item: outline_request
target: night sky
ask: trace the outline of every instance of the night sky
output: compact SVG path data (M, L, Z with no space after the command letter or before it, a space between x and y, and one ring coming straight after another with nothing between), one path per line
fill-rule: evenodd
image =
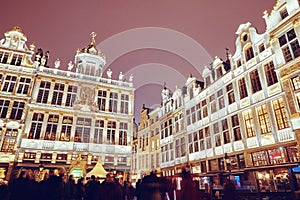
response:
M58 57L61 61L61 68L66 69L68 61L73 60L78 48L82 48L91 43L90 32L97 32L96 41L97 47L106 55L107 63L104 70L110 68L113 72L113 79L117 79L119 73L122 71L126 80L132 73L134 77L135 93L135 115L137 119L143 103L150 108L161 104L161 91L164 84L173 91L176 86L182 87L190 73L201 81L201 72L204 66L210 64L215 56L226 59L225 48L229 48L229 52L234 54L235 50L236 31L240 24L249 22L257 29L258 33L264 33L267 28L262 17L265 9L269 14L277 0L229 0L225 1L219 0L153 0L149 1L141 0L90 0L84 1L80 0L46 1L31 0L27 1L17 0L1 0L1 10L0 15L1 23L0 28L1 40L6 32L16 26L21 27L28 39L27 46L34 42L37 48L41 48L45 51L50 51L50 59L49 66L54 67L54 62ZM107 77L105 72L102 77Z

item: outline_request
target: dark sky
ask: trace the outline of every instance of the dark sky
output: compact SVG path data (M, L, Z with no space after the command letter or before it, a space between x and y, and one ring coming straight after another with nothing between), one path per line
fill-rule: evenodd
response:
M33 41L37 48L41 48L45 51L50 50L50 67L54 66L53 61L58 58L61 60L61 67L66 69L68 61L73 60L77 49L90 44L90 35L93 31L97 33L96 44L107 57L107 65L104 69L112 68L113 78L117 79L119 72L123 72L128 79L129 74L134 74L135 94L135 116L137 117L143 103L149 107L160 104L161 98L160 93L164 83L173 91L176 85L182 87L190 72L200 80L203 67L210 64L215 56L225 59L225 48L229 48L230 54L235 52L236 31L240 24L249 22L261 33L265 32L266 26L262 17L264 9L270 12L277 0L179 0L153 0L149 1L143 0L60 0L49 1L31 0L26 1L18 0L1 0L0 25L1 39L6 31L18 26L22 28L28 39L28 47Z

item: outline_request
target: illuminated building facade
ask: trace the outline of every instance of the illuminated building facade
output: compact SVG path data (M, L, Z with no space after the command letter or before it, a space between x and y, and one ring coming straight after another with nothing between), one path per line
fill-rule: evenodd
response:
M226 62L216 57L211 65L203 70L203 83L191 75L187 80L180 95L162 96L162 105L159 109L160 137L160 170L164 176L175 176L181 173L180 167L188 166L192 173L196 176L202 189L207 185L215 190L220 189L228 176L234 180L237 188L262 191L298 191L300 184L300 168L299 164L300 140L299 134L300 124L300 49L299 45L300 33L300 13L299 0L278 0L271 13L264 12L264 17L267 27L265 33L260 34L248 23L240 25L237 31L236 52L231 56L228 52ZM182 99L182 106L178 105L177 98ZM162 94L170 93L163 89ZM138 132L138 143L141 136Z
M119 80L111 80L111 69L107 70L107 78L103 77L104 67L106 63L105 56L95 47L95 33L91 33L92 43L77 51L74 63L70 62L67 70L60 70L60 60L56 60L53 68L49 68L48 58L50 52L44 52L39 48L35 53L35 47L32 43L28 49L26 45L27 38L20 28L17 27L5 33L5 38L0 41L0 108L1 121L0 144L0 167L3 173L1 178L8 177L14 168L27 167L33 168L42 165L46 169L63 168L70 174L75 168L77 175L83 176L92 168L99 159L107 171L130 172L131 154L131 146L133 131L133 116L134 90L131 77L129 82L124 81L122 72L120 72Z

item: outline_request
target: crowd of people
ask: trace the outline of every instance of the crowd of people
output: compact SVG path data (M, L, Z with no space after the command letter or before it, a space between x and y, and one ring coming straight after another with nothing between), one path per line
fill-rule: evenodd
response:
M182 178L180 190L176 190L176 183L169 177L158 177L155 172L151 172L150 175L144 176L142 179L138 180L135 187L128 180L122 181L118 180L112 173L108 173L105 179L100 182L99 178L92 175L86 183L82 177L76 181L72 175L68 177L64 174L46 173L44 176L42 181L37 182L31 169L26 171L22 171L17 178L13 179L7 184L4 183L0 184L0 200L33 200L37 199L50 200L197 200L210 200L211 196L207 193L201 191L189 172L185 170L182 171ZM230 192L228 194L232 200L233 189L231 184Z

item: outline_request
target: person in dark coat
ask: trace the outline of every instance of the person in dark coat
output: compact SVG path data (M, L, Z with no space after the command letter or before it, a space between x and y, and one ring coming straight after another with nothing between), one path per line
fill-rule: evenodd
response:
M21 172L18 178L15 179L10 182L9 186L10 200L29 200L30 198L28 191L30 191L29 185L30 187L28 175L26 171L21 171Z
M197 198L197 188L196 188L193 180L191 175L189 171L188 172L185 168L183 169L182 170L182 181L181 188L182 188L179 196L180 196L179 200L195 200L199 198L198 196Z
M85 198L85 187L83 183L84 178L83 180L83 178L79 178L76 185L76 192L75 199L78 200L83 200L81 199Z
M100 191L98 200L124 200L124 195L122 189L122 187L114 177L113 174L109 173L106 175L106 179L100 184Z
M233 182L229 179L227 179L224 185L223 196L223 200L234 200L235 198L235 194L236 188Z
M64 196L64 189L63 176L62 174L58 175L52 173L49 178L46 182L46 186L47 190L46 189L46 194L45 194L48 200L62 200Z
M86 185L86 200L97 200L99 195L99 182L97 182L95 177L93 174L90 179Z
M8 190L8 186L6 181L1 179L0 180L0 200L8 200L9 195Z
M139 200L163 200L163 199L165 195L160 179L157 177L154 171L153 170L150 174L150 175L144 177L139 187Z

